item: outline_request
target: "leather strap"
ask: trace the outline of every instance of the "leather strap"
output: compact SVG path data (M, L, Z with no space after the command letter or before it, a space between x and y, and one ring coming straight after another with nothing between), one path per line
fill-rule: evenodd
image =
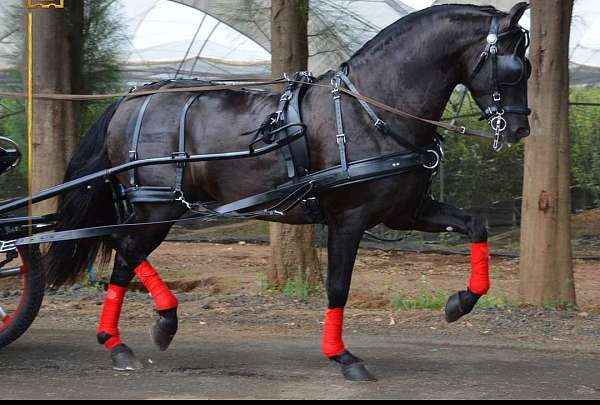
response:
M154 95L151 95L146 98L139 111L133 135L131 148L129 152L129 161L132 162L138 160L138 148L144 117L149 104L151 101ZM138 172L134 169L130 171L129 179L130 179L130 187L137 187L136 174Z
M247 214L240 214L239 211L244 211L276 202L274 207L283 207L284 211L294 208L307 198L315 196L324 191L341 188L356 184L378 180L417 170L430 171L424 168L423 164L430 164L426 156L413 153L407 154L396 154L359 161L350 163L347 172L338 166L305 176L300 183L292 182L288 183L274 190L213 209L207 212L176 220L164 221L136 224L124 224L74 230L34 236L17 240L15 246L20 246L92 238L129 233L150 228L154 226L180 223L226 217L240 218L249 217L281 217L285 212L264 209ZM282 202L289 202L285 206Z
M201 95L196 94L189 97L183 108L180 118L179 133L179 147L178 152L173 156L178 157L189 157L189 155L185 149L185 133L187 118L190 109L200 96ZM184 174L187 164L185 161L181 161L177 164L176 171L176 176L174 191L175 196L183 196L183 186Z
M337 128L336 141L338 147L340 159L340 163L343 171L347 173L348 171L347 146L347 139L344 130L341 100L340 85L341 87L341 77L337 74L332 82L333 86L333 92L332 90L335 112L336 130Z

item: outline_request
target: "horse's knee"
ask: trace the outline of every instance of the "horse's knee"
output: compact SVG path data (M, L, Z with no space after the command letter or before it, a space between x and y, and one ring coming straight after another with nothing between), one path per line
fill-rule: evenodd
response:
M486 223L483 218L478 216L474 216L468 221L467 225L468 229L468 233L472 243L480 243L487 242L488 238L488 232L487 228Z

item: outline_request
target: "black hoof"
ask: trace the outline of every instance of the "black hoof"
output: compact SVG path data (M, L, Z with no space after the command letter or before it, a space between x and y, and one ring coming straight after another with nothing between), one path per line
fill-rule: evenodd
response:
M111 357L114 370L119 371L134 371L143 369L143 365L135 356L132 350L126 345L122 344L123 345L118 346L111 351Z
M342 366L342 371L343 375L347 381L356 382L377 382L377 379L368 371L363 363L355 363L355 364L344 366Z
M175 336L175 335L167 333L166 331L162 329L158 321L151 329L151 336L154 343L158 348L161 352L167 351Z
M151 336L154 343L159 349L161 351L166 351L170 346L175 336L178 329L178 323L176 310L171 310L161 313L161 317L151 329Z
M331 360L341 365L343 375L346 380L352 382L375 382L378 380L367 369L364 362L360 359L354 356L350 352L346 352L343 354L330 359Z
M481 296L475 294L468 291L462 291L450 297L446 305L445 312L446 321L449 323L455 322L471 312L477 303Z

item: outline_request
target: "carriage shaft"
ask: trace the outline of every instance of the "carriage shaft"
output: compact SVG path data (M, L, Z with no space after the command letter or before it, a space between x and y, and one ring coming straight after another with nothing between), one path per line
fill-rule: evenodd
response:
M143 167L165 165L175 165L183 163L192 163L240 159L256 157L264 155L275 151L299 139L302 135L301 133L281 140L274 144L270 145L254 150L217 154L203 155L183 156L175 154L170 157L153 158L135 161L124 164L108 169L93 173L34 194L29 198L23 198L12 201L0 206L0 214L6 213L38 203L79 188L85 187L98 180L103 179L107 181L112 177L118 174Z
M21 269L19 268L14 268L16 269L11 269L0 271L0 279L10 278L11 277L15 277L21 275Z

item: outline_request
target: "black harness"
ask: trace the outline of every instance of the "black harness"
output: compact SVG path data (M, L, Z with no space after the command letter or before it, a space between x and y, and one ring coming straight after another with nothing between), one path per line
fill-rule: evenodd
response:
M198 99L199 95L190 96L181 111L179 123L179 150L171 155L178 161L174 187L142 187L137 184L136 170L131 170L129 175L130 187L123 189L119 194L118 206L122 207L125 200L130 208L143 203L182 203L192 212L214 217L267 217L282 216L291 209L301 206L310 222L324 222L318 203L318 195L324 191L397 175L411 171L424 170L434 174L443 157L440 139L436 136L434 144L426 148L415 145L393 132L365 101L358 101L373 121L375 128L385 136L390 136L410 151L349 163L347 156L347 144L342 114L340 86L344 85L354 92L359 93L344 69L334 76L332 81L337 131L336 139L340 155L340 165L318 172L310 173L310 157L306 127L302 124L301 109L301 99L314 78L307 72L298 72L290 79L281 96L277 111L269 116L257 130L242 135L254 134L255 138L249 147L251 155L259 143L281 145L275 148L282 154L289 181L270 191L219 207L213 202L190 203L185 198L183 183L186 165L185 160L190 157L185 150L185 126L189 110ZM138 159L138 149L145 115L152 98L150 94L141 105L135 123L129 155L130 164Z
M348 161L348 143L344 128L341 100L341 89L344 85L352 92L358 94L356 87L349 78L346 66L332 78L332 90L337 132L335 140L339 148L340 165L317 172L311 172L307 133L301 119L301 98L313 77L302 71L290 79L280 99L278 111L268 117L258 130L251 132L257 136L247 151L207 155L189 156L185 150L185 125L189 110L198 99L198 94L189 97L182 109L179 125L179 148L170 158L139 159L137 151L145 114L153 96L148 96L141 105L135 124L129 156L130 162L102 173L96 173L39 194L34 198L33 202L45 199L95 179L113 179L116 174L129 171L130 188L115 190L115 202L117 206L133 207L141 203L181 203L191 211L193 215L177 220L137 224L124 224L62 232L21 239L15 245L20 245L81 239L113 234L123 234L155 225L221 218L259 218L280 217L299 205L304 208L308 222L324 222L318 203L319 195L323 192L400 175L409 172L422 171L429 174L431 180L444 156L440 137L436 135L432 144L426 147L415 145L389 127L364 100L357 99L380 133L393 139L409 151L352 162ZM289 181L270 191L224 205L211 202L190 203L186 201L183 187L185 168L190 163L256 157L279 150L284 158ZM499 35L499 18L494 16L487 40L487 45L472 76L478 75L487 61L492 60L493 104L484 110L484 118L489 120L495 135L494 147L498 150L505 140L503 134L507 126L504 113L530 115L530 109L503 105L502 86L514 86L531 74L531 66L526 58L516 54L529 46L528 33L520 28ZM174 187L140 187L136 180L136 167L170 164L177 165ZM498 55L497 43L500 39L525 32L511 56ZM30 200L22 199L6 205L2 210L10 210L24 206ZM264 143L268 146L256 148L257 143ZM127 218L122 212L120 218Z

